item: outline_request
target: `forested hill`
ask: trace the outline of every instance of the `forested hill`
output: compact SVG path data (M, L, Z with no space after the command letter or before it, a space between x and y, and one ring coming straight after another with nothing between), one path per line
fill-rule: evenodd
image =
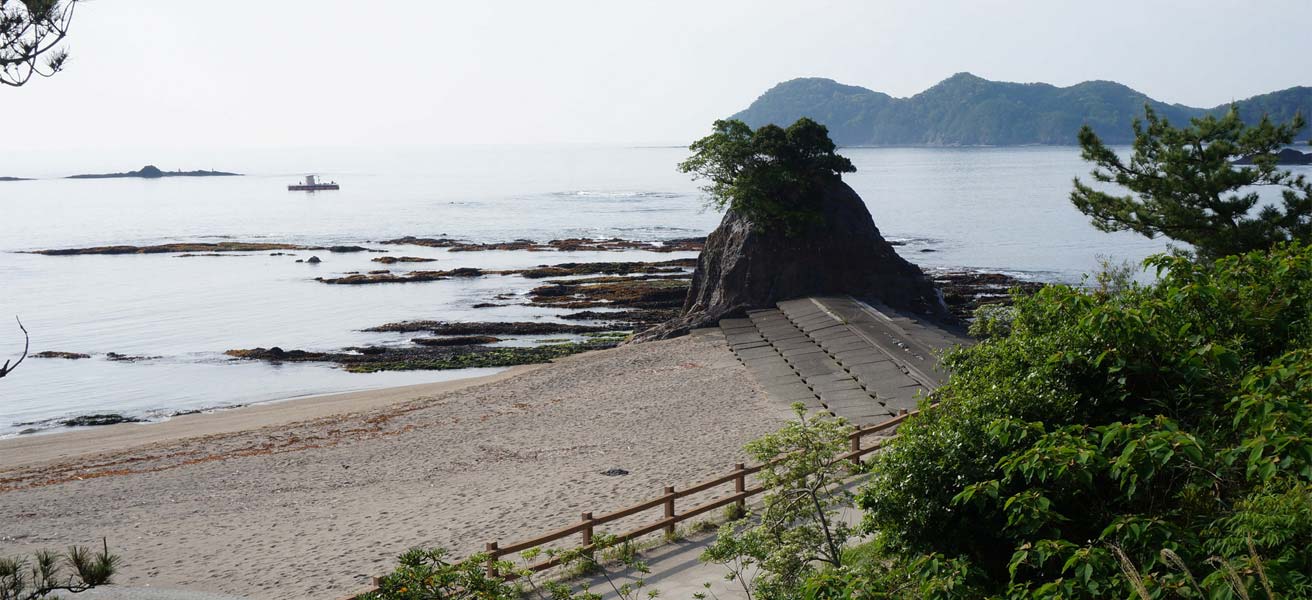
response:
M1107 143L1120 144L1132 142L1131 122L1142 115L1145 103L1174 123L1185 124L1188 118L1227 109L1229 104L1211 108L1198 108L1160 102L1122 84L1108 81L1089 81L1067 87L1038 83L1027 84L992 81L961 72L910 98L895 98L883 93L820 78L800 78L778 84L759 97L751 106L733 116L755 128L768 123L786 125L805 115L826 125L834 141L841 145L972 145L1075 144L1080 126L1088 122ZM1312 87L1295 87L1235 102L1245 121L1257 121L1264 112L1285 121L1301 110L1303 115L1312 117Z

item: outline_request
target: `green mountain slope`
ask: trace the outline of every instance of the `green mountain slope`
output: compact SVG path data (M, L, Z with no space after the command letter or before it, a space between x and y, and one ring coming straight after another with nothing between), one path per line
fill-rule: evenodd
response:
M992 81L961 72L910 98L894 98L886 94L821 78L802 78L780 83L761 95L751 106L733 116L755 127L769 123L787 125L804 115L825 124L839 145L970 145L1075 144L1078 128L1087 122L1109 143L1129 143L1132 139L1131 124L1147 104L1172 121L1179 122L1214 111L1224 111L1228 105L1207 109L1160 102L1122 84L1106 81L1090 81L1063 88L1041 83L1024 84ZM1242 116L1253 122L1265 113L1284 121L1299 111L1312 117L1312 87L1297 87L1236 102Z

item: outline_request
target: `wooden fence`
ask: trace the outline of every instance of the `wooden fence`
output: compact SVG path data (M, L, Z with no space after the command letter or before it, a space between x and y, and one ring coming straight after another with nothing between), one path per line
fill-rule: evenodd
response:
M680 489L665 485L663 494L649 500L608 513L595 516L590 512L584 512L577 523L528 539L501 546L497 541L487 542L484 553L488 555L487 574L492 577L499 576L494 563L504 557L563 540L575 535L579 535L579 545L572 549L585 551L593 549L595 529L599 526L659 508L662 512L662 517L615 536L614 541L622 543L660 530L673 535L677 524L730 504L745 507L746 499L763 491L761 486L747 487L747 477L760 471L767 465L746 466L740 463L728 474ZM879 448L879 444L863 444L864 438L896 427L918 411L907 412L904 408L898 416L884 422L855 429L849 436L850 443L849 450L840 456L840 460L857 460ZM730 484L734 487L731 495L677 511L677 500ZM552 568L560 563L560 557L549 557L526 567L535 572ZM375 590L378 582L375 577L375 587L356 593L349 598Z

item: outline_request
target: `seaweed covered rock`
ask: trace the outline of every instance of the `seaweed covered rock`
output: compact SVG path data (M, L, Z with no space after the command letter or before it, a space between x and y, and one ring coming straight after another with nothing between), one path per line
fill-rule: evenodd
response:
M721 319L749 309L769 307L782 300L812 295L846 294L933 317L949 316L932 283L919 268L900 257L880 233L861 197L841 180L825 182L822 201L818 203L822 218L793 233L781 227L764 227L732 209L728 211L717 229L709 235L700 258L680 317L637 335L635 341L662 339L687 333L690 329L715 325Z

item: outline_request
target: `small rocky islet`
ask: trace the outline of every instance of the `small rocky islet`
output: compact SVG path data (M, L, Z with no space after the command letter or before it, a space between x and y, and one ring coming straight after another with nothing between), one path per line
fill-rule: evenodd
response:
M238 173L227 172L212 170L202 170L184 171L180 170L170 171L164 171L153 165L147 165L138 170L125 172L71 175L66 179L98 179L131 178L154 179L173 177L223 177L242 176Z

